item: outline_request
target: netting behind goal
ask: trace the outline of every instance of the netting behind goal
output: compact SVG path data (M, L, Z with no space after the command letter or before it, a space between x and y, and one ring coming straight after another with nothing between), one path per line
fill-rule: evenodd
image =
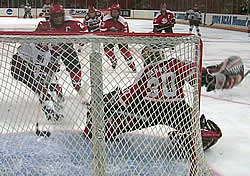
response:
M201 54L202 46L200 39L192 35L182 34L169 35L165 34L126 34L106 35L98 34L54 35L31 33L10 33L0 34L0 90L0 155L0 173L4 175L127 175L198 175L210 175L209 171L204 158L200 133L199 111Z

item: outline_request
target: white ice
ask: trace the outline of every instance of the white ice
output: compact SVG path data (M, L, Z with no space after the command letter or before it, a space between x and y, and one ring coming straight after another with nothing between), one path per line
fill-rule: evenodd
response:
M231 90L217 91L208 93L204 88L202 89L201 106L201 113L204 113L207 119L210 119L217 123L222 130L223 136L215 146L210 149L205 153L209 166L215 170L219 175L228 176L250 176L250 75L239 85ZM201 27L202 40L204 45L203 54L203 66L206 66L219 63L229 56L236 55L241 57L245 66L245 71L250 70L250 59L249 55L250 51L250 39L247 33ZM0 18L0 30L15 30L30 31L34 30L40 19L28 19L6 18ZM129 26L131 32L152 32L152 21L148 20L128 20ZM174 28L174 32L183 33L188 33L188 26L184 25L176 24Z

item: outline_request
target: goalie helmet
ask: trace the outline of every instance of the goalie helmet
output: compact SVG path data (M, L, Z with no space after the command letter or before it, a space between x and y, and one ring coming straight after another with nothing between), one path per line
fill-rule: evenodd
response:
M150 46L145 46L142 50L141 54L144 60L145 65L151 64L159 61L165 59L164 54L162 49L156 46L152 46L152 45Z

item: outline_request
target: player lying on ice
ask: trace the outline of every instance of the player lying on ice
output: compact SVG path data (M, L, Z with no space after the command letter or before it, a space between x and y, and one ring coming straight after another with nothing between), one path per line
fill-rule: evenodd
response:
M157 125L160 124L169 126L178 131L171 133L172 138L176 134L182 132L188 132L192 124L191 115L192 111L192 107L189 106L184 99L183 85L188 82L192 86L192 63L186 63L174 58L165 58L160 48L147 46L142 50L142 55L145 61L145 67L138 75L133 84L123 90L117 88L104 96L104 111L105 137L112 139L120 134ZM235 56L229 58L221 64L204 68L202 74L202 83L206 86L208 91L219 89L224 89L231 88L240 83L244 76L244 68L240 58ZM204 150L205 150L215 144L222 135L220 128L211 120L206 120L203 114L200 119L201 131ZM91 138L92 136L92 128L91 109L88 110L88 119L84 134ZM209 72L210 71L218 73L214 75Z

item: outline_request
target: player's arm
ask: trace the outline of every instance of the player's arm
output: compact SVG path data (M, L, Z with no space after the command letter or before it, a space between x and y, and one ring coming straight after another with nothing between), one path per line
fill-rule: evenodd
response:
M158 32L159 25L158 18L154 18L153 23L153 32L156 33Z
M186 20L188 20L189 13L189 9L187 12L186 10L185 19Z
M49 23L45 21L40 21L35 31L38 32L44 32L48 31L51 27Z
M124 26L123 24L124 28L124 31L123 32L129 33L129 27L127 22L124 22Z
M100 31L103 32L108 32L108 28L105 22L106 21L102 21L100 24Z
M170 26L173 27L174 27L174 24L176 24L175 17L173 13L171 11L170 14Z
M73 24L74 26L74 31L72 32L87 32L88 29L86 25L83 23L79 21L77 21Z

